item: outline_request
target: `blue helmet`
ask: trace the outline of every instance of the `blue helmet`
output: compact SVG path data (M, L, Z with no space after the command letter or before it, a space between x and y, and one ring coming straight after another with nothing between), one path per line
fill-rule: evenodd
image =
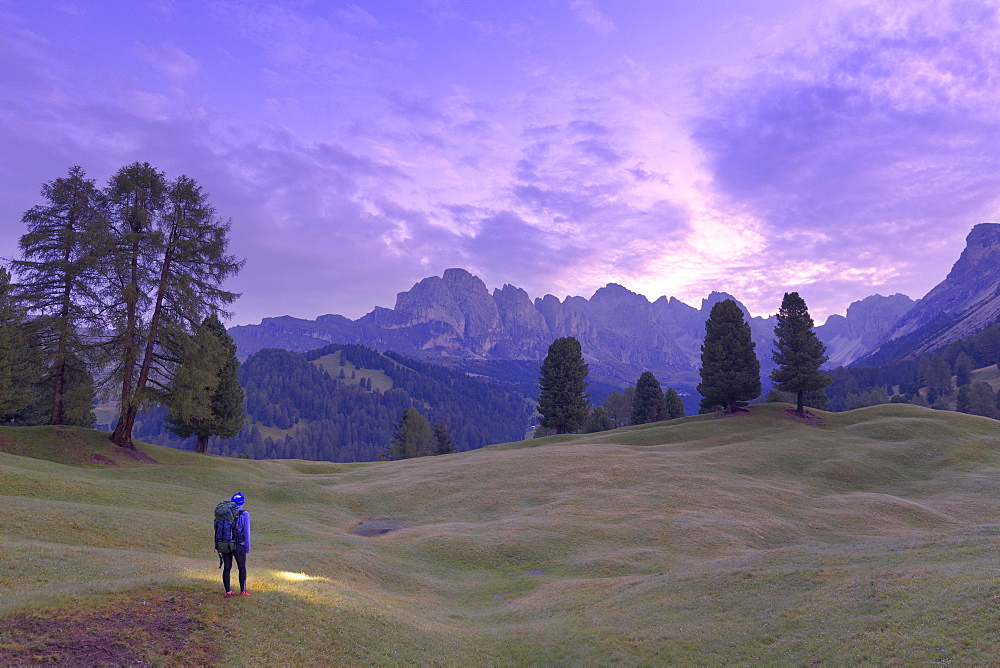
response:
M231 501L235 503L239 506L243 505L245 501L244 495L241 493L236 493L231 497Z

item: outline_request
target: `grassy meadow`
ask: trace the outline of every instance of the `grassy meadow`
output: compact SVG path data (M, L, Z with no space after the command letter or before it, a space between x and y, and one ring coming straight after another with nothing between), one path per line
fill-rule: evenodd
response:
M230 665L351 665L415 663L436 665L781 664L796 665L995 665L1000 639L1000 423L984 418L893 404L796 421L782 404L763 404L735 417L702 416L588 435L556 436L448 456L369 464L227 459L141 444L150 461L129 457L96 432L66 428L0 428L0 664L61 659L54 628L84 640L104 623L114 639L152 665L204 663ZM251 597L225 600L211 540L211 514L216 502L243 491L252 518L254 549L249 557ZM413 524L384 535L363 538L350 530L370 519L401 519Z

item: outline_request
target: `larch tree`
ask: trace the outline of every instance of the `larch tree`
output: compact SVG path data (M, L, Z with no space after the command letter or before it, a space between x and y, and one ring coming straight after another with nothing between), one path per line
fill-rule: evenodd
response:
M955 385L959 388L972 382L972 373L975 367L973 359L966 352L960 352L954 362Z
M44 184L41 193L47 203L30 208L21 218L28 230L19 240L21 258L10 263L19 278L18 293L34 315L33 327L49 368L51 409L46 421L54 425L78 422L81 418L75 405L73 420L66 420L66 394L82 392L87 383L81 383L80 370L95 351L93 333L100 324L99 291L104 281L99 260L108 255L110 238L104 216L103 196L92 180L87 179L81 166L73 166L67 176ZM72 387L69 378L71 374L77 382Z
M245 393L238 381L239 363L236 357L236 346L215 314L206 319L193 335L185 340L180 355L180 362L174 373L172 385L166 395L168 411L167 415L168 429L182 438L197 435L196 452L207 452L208 439L212 436L231 438L239 432L245 421L244 403Z
M168 183L164 175L146 162L125 166L111 180L107 192L116 244L110 268L114 280L108 293L116 331L117 364L112 377L120 382L118 423L110 439L120 446L133 448L132 431L139 408L160 397L168 386L178 361L179 341L208 315L233 302L239 296L222 288L223 281L238 272L243 263L227 253L229 223L219 220L204 191L186 175Z
M950 367L944 359L938 355L932 355L928 359L924 376L924 382L927 388L927 399L932 404L943 395L950 393L954 388Z
M702 396L701 404L702 410L709 410L720 405L726 413L735 413L739 408L739 403L749 401L759 396L762 391L759 362L755 354L749 326L743 319L743 313L734 301L727 299L715 304L706 323L706 333L702 348L700 376L702 381L696 388Z
M388 459L397 460L430 455L436 453L437 445L434 432L428 421L416 408L410 407L405 410L396 426L396 430L393 436L388 449Z
M956 410L959 412L991 418L997 418L997 394L988 383L981 381L964 385L958 389Z
M635 385L631 385L620 392L616 390L611 392L602 404L606 411L611 422L613 428L617 428L630 425L631 421L632 406L634 401Z
M586 422L590 412L589 397L586 380L588 373L588 366L584 361L580 342L575 337L563 337L557 339L550 345L540 371L540 393L538 410L542 417L539 423L544 427L555 430L557 434L573 433L579 430Z
M438 455L447 454L452 454L457 452L457 447L447 427L443 421L437 420L434 425L433 430L435 445L435 450L434 454Z
M666 419L666 414L663 394L660 383L651 372L647 371L641 374L636 384L631 417L631 423L637 425L660 421Z
M13 292L8 271L0 266L0 423L22 424L37 400L35 385L40 380L41 370L29 341L29 337L25 328L25 314Z
M819 369L827 360L825 347L813 330L813 322L805 302L797 292L785 293L777 315L773 359L777 367L769 375L777 389L796 394L796 415L805 415L804 400L806 393L820 391L833 381Z

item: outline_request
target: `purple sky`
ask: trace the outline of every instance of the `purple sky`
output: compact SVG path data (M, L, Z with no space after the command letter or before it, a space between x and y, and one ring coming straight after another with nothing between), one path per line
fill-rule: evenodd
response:
M376 305L393 306L396 292L449 267L465 267L494 288L509 282L537 295L589 295L611 281L650 297L673 296L696 306L712 289L733 293L757 316L775 312L785 291L799 290L818 322L869 294L903 292L917 299L946 276L973 224L1000 220L1000 20L997 2L802 2L798 0L612 0L285 2L0 0L0 258L14 256L23 212L40 201L39 187L79 163L102 186L116 169L135 160L150 162L172 177L187 173L205 187L221 216L232 219L232 250L248 262L229 288L243 293L230 325L282 314L311 318L329 312L356 318Z

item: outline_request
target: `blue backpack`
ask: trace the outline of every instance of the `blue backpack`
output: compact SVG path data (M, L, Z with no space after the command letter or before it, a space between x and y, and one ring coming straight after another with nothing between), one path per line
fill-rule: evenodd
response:
M214 540L215 548L220 556L220 568L223 561L222 555L234 552L237 546L243 541L243 536L239 533L238 522L239 515L244 511L237 504L231 501L225 501L217 504L214 515Z

